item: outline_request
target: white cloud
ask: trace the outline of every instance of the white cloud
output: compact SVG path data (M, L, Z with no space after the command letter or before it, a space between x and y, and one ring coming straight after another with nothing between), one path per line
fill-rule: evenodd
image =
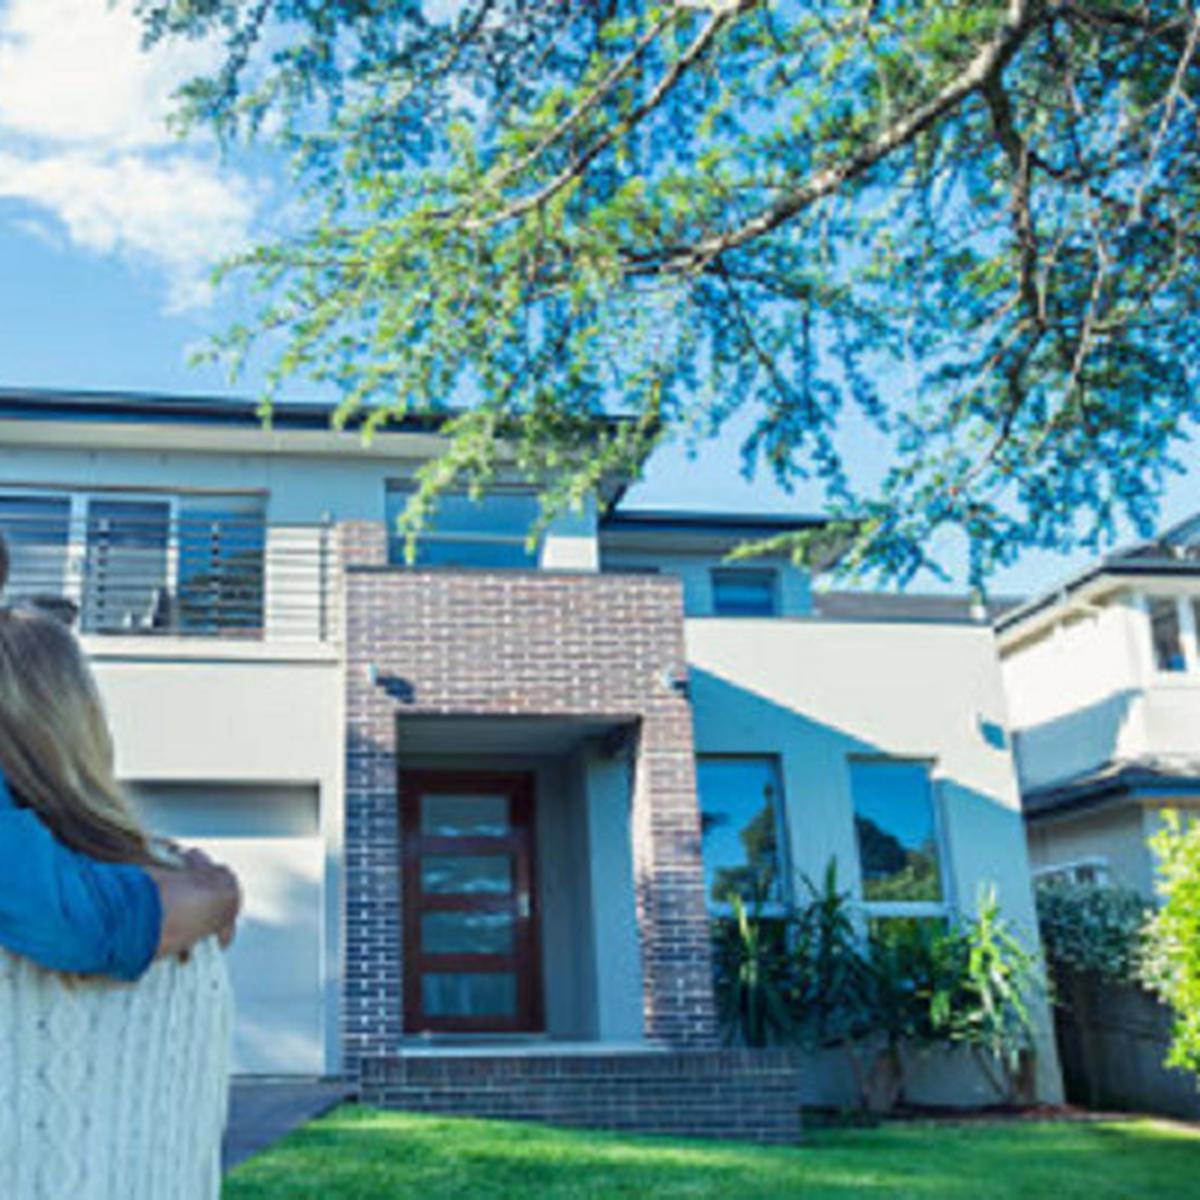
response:
M116 255L136 263L150 262L166 273L172 310L205 304L208 298L207 273L213 262L243 245L255 206L249 188L218 177L207 164L180 156L160 163L130 153L98 160L85 152L70 152L26 159L0 154L0 195L43 207L54 213L74 245L101 255Z
M209 295L204 279L216 260L247 242L255 210L255 192L246 179L219 163L211 148L177 143L165 125L173 90L212 61L213 48L189 43L142 50L139 27L127 0L113 6L101 0L0 0L0 197L23 202L19 220L28 220L29 210L54 217L72 244L89 252L117 256L137 266L149 265L164 275L172 308L203 304Z

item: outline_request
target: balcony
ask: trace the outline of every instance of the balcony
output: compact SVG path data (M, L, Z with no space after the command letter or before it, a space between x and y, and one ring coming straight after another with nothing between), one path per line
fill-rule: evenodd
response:
M98 636L216 638L255 642L327 642L334 632L331 606L332 526L269 524L255 511L226 511L234 505L216 505L207 513L172 496L129 499L0 496L0 530L7 541L12 565L5 599L11 605L34 604L71 620L82 634Z

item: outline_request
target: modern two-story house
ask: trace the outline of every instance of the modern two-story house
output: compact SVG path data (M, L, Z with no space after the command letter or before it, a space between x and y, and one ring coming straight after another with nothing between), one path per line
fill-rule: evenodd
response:
M1153 896L1154 866L1148 840L1160 826L1163 809L1200 809L1200 520L1194 517L1153 540L1113 553L1053 590L1005 614L996 626L1013 728L1033 867L1036 874L1122 884Z
M249 405L222 399L0 392L0 525L13 551L9 601L35 596L72 602L114 725L121 775L153 825L236 865L247 889L247 920L230 956L238 999L237 1069L250 1074L345 1075L368 1100L433 1110L523 1116L620 1127L791 1138L800 1099L836 1100L850 1091L839 1067L784 1051L735 1051L719 1045L710 959L710 920L739 871L764 872L781 904L834 859L865 920L952 916L994 884L1011 919L1036 939L1029 871L992 630L973 616L815 597L808 573L785 560L730 566L726 554L741 540L797 525L797 518L626 511L615 489L527 542L537 499L514 479L478 502L449 495L408 563L394 524L418 465L438 449L436 422L409 420L364 443L313 405L280 406L265 429ZM927 1073L930 1099L986 1099L985 1083L954 1063ZM1039 1091L1054 1100L1059 1088L1053 1042L1042 1022ZM896 901L887 881L915 860L921 887Z

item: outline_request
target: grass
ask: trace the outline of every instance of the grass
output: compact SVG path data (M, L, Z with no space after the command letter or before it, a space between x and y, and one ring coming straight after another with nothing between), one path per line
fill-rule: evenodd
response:
M796 1149L619 1136L495 1122L435 1118L346 1107L302 1129L231 1174L223 1200L464 1200L608 1200L844 1200L849 1197L902 1197L917 1200L1114 1200L1124 1198L1200 1196L1200 1135L1146 1121L889 1126L878 1129L813 1133Z

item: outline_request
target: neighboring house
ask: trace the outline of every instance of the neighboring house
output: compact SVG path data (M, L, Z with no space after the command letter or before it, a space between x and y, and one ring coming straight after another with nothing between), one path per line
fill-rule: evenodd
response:
M1200 805L1200 519L1195 517L1151 541L1112 554L1050 592L1003 615L996 625L1022 790L1032 864L1036 875L1123 884L1153 896L1155 863L1147 841L1160 826L1164 808L1190 810Z
M247 915L231 956L239 1005L236 1063L247 1074L347 1074L369 1099L412 1106L667 1130L793 1136L797 1099L843 1095L846 1071L781 1052L735 1052L719 1048L710 963L710 920L731 881L765 869L777 901L801 894L832 858L869 920L947 917L994 883L1010 918L1033 935L1034 913L1001 685L990 629L966 613L915 611L912 603L814 597L806 572L782 560L730 566L725 555L739 541L803 524L792 519L622 511L618 489L525 542L537 501L527 490L501 483L480 503L449 495L408 565L393 526L417 467L437 449L436 423L409 419L364 444L354 431L331 432L322 409L281 405L265 430L250 407L225 400L0 392L0 524L13 549L11 595L70 598L115 726L119 772L156 826L235 864L246 882ZM967 1102L987 1097L980 1080L956 1067L929 1074L929 1097ZM1043 1019L1040 1094L1058 1097L1057 1060Z

